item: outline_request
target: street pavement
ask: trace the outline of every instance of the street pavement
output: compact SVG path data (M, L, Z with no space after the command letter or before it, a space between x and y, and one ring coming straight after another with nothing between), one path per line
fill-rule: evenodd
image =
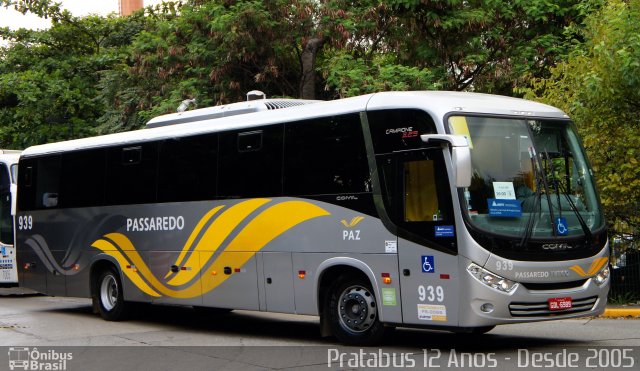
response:
M632 369L640 368L640 321L629 317L604 317L498 326L486 335L468 335L412 329L396 329L382 346L374 347L348 347L338 344L334 338L320 338L318 317L243 311L236 311L220 317L200 314L187 307L171 306L145 306L137 316L127 322L108 322L93 314L89 299L50 297L24 292L20 295L2 295L3 288L0 292L0 370L6 369L11 359L15 359L20 349L28 349L41 363L68 353L73 359L59 362L57 369L74 370L127 370L220 369L224 370L339 369L362 369L431 368L512 370L517 369L561 368L582 369L612 369L632 365ZM572 367L572 354L578 367Z

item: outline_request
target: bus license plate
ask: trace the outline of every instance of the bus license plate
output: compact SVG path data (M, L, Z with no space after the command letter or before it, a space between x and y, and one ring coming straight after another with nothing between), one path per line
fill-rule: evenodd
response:
M572 307L572 298L570 297L566 297L562 298L554 298L548 299L548 306L549 310L553 311L571 309Z

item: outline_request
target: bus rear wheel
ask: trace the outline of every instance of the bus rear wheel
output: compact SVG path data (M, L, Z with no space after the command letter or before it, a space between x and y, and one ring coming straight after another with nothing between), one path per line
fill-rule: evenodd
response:
M387 329L379 320L377 310L378 304L368 279L357 277L342 276L330 287L329 296L324 314L327 315L332 332L337 339L343 343L351 345L372 345L381 342L385 335Z
M103 270L98 277L97 286L96 284L97 291L98 309L102 318L109 321L119 321L127 318L129 314L129 303L124 301L123 289L120 277L114 269L111 268Z

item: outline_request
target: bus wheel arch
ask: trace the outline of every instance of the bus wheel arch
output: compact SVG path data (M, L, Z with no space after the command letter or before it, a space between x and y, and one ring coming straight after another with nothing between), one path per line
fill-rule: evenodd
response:
M108 260L100 260L92 265L90 275L91 294L93 307L94 312L99 313L102 318L109 321L118 321L126 319L129 315L131 311L131 303L124 301L123 281L116 264Z
M329 267L322 272L318 284L318 306L321 322L321 336L334 335L341 343L357 345L372 345L382 341L388 329L381 321L378 306L379 302L376 297L377 288L376 283L362 268L344 264L337 264Z

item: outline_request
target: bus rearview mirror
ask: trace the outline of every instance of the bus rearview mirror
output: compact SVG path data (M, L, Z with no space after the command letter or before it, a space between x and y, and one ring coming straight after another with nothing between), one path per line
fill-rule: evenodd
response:
M471 167L471 156L469 144L467 138L461 135L426 134L421 136L422 141L426 143L447 143L451 149L452 161L454 172L454 176L455 186L459 188L469 187L471 183L472 168Z

